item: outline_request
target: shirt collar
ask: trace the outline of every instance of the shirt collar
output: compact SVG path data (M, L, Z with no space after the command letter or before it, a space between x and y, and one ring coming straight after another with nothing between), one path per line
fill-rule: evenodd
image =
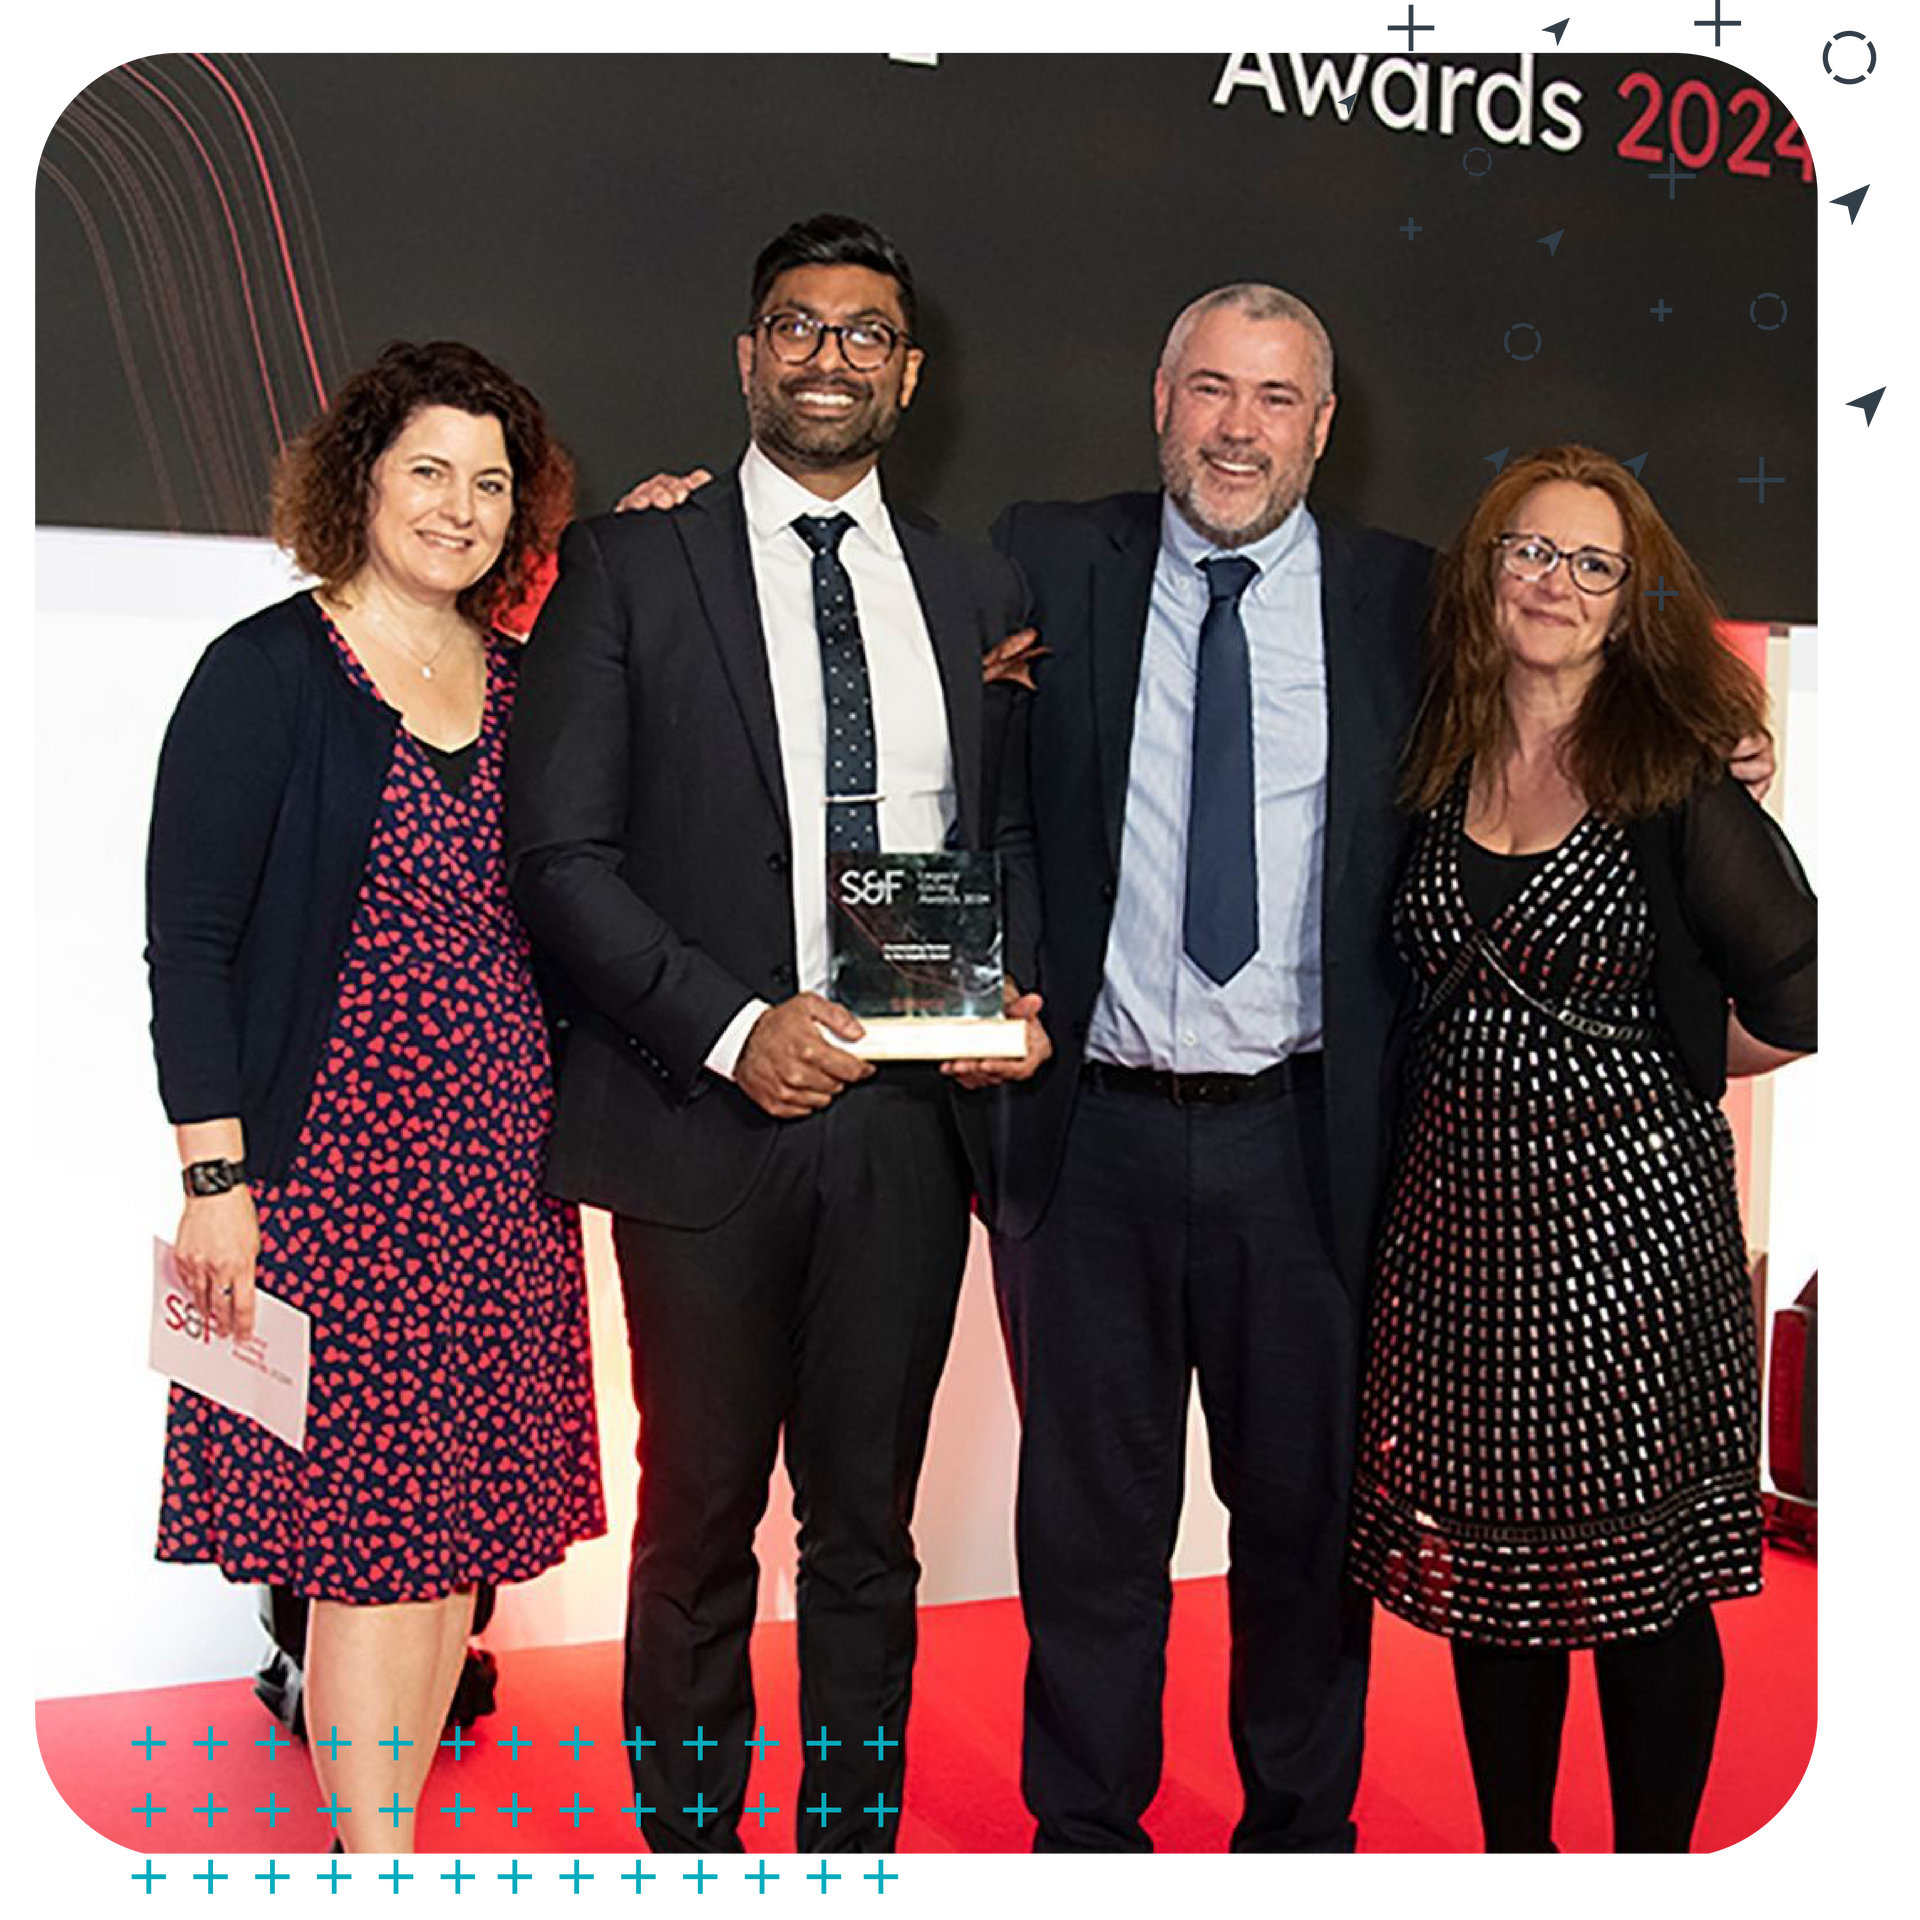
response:
M1255 585L1310 553L1315 524L1303 498L1277 527L1251 545L1228 549L1216 545L1190 525L1169 494L1162 494L1161 550L1177 562L1176 573L1188 574L1196 585L1204 581L1198 570L1202 560L1230 553L1250 560L1260 569Z
M833 501L823 500L777 466L755 443L750 443L741 461L739 473L744 510L753 539L764 544L779 539L800 515L822 516L845 512L882 553L895 556L899 551L898 540L882 496L877 465L850 491ZM789 542L801 553L807 551L796 535Z

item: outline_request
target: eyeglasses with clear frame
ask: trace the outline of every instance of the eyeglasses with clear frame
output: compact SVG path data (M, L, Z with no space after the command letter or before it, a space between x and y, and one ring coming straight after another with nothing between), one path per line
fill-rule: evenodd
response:
M835 325L803 311L783 310L764 315L753 324L777 360L789 365L805 365L815 357L825 336L835 336L844 362L854 371L873 372L885 366L899 347L914 345L909 335L884 320L863 318Z
M1526 583L1535 583L1547 577L1562 560L1567 561L1568 577L1579 591L1599 596L1617 589L1628 577L1633 566L1629 556L1593 545L1570 550L1559 549L1546 535L1510 531L1494 537L1492 544L1501 550L1504 570Z

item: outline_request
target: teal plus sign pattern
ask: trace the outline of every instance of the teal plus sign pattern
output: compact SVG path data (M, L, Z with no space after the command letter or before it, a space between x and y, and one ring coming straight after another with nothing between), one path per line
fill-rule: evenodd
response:
M202 1881L206 1884L208 1893L213 1894L215 1882L231 1877L226 1871L213 1869L212 1860L208 1859L205 1870L194 1873L191 1877L197 1881Z
M633 1882L636 1894L643 1891L644 1883L659 1876L653 1871L645 1868L642 1862L636 1858L632 1872L623 1872L619 1877Z
M399 1890L400 1880L410 1880L415 1877L414 1872L401 1869L397 1859L390 1862L388 1867L380 1871L376 1877L389 1883L391 1890L396 1894Z

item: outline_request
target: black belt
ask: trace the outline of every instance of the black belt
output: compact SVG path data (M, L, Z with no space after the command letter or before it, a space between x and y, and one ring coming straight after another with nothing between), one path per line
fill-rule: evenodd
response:
M1257 1074L1205 1072L1183 1074L1160 1069L1130 1067L1090 1060L1083 1063L1080 1077L1095 1090L1156 1096L1177 1105L1202 1104L1234 1104L1269 1100L1322 1085L1323 1055L1318 1049L1296 1053Z

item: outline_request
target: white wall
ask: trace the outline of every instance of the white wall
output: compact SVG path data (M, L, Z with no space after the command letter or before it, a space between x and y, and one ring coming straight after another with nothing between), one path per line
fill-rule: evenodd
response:
M1815 1173L1820 1157L1820 1061L1811 1057L1764 1079L1755 1088L1753 1141L1766 1158L1756 1166L1756 1198L1764 1185L1765 1222L1750 1222L1750 1241L1768 1251L1767 1302L1769 1313L1790 1303L1819 1265L1819 1188ZM1819 786L1817 636L1814 628L1793 628L1770 641L1767 673L1783 773L1767 804L1788 835L1817 892L1820 880L1816 798Z
M227 625L293 588L286 560L263 541L42 529L36 536L37 846L34 1171L13 1197L42 1224L25 1239L37 1254L19 1280L35 1363L25 1370L29 1428L44 1436L45 1454L26 1474L40 1579L34 1583L34 1692L43 1697L206 1679L249 1671L260 1648L252 1590L231 1588L212 1568L160 1566L151 1558L166 1394L144 1363L150 1236L171 1235L178 1218L176 1159L153 1084L143 962L142 865L154 756L173 701L204 644ZM1011 1512L1015 1427L982 1241L976 1233L953 1351L940 1396L919 1505L924 1599L935 1602L1012 1593ZM590 1301L611 1532L541 1579L505 1594L491 1639L496 1645L546 1644L618 1635L634 1501L634 1432L619 1296L603 1219L588 1221ZM1176 1567L1183 1575L1217 1571L1224 1565L1224 1517L1205 1483L1204 1448L1189 1442L1189 1502ZM790 1496L781 1476L762 1533L762 1616L790 1616L793 1590ZM49 1247L58 1271L39 1270Z

